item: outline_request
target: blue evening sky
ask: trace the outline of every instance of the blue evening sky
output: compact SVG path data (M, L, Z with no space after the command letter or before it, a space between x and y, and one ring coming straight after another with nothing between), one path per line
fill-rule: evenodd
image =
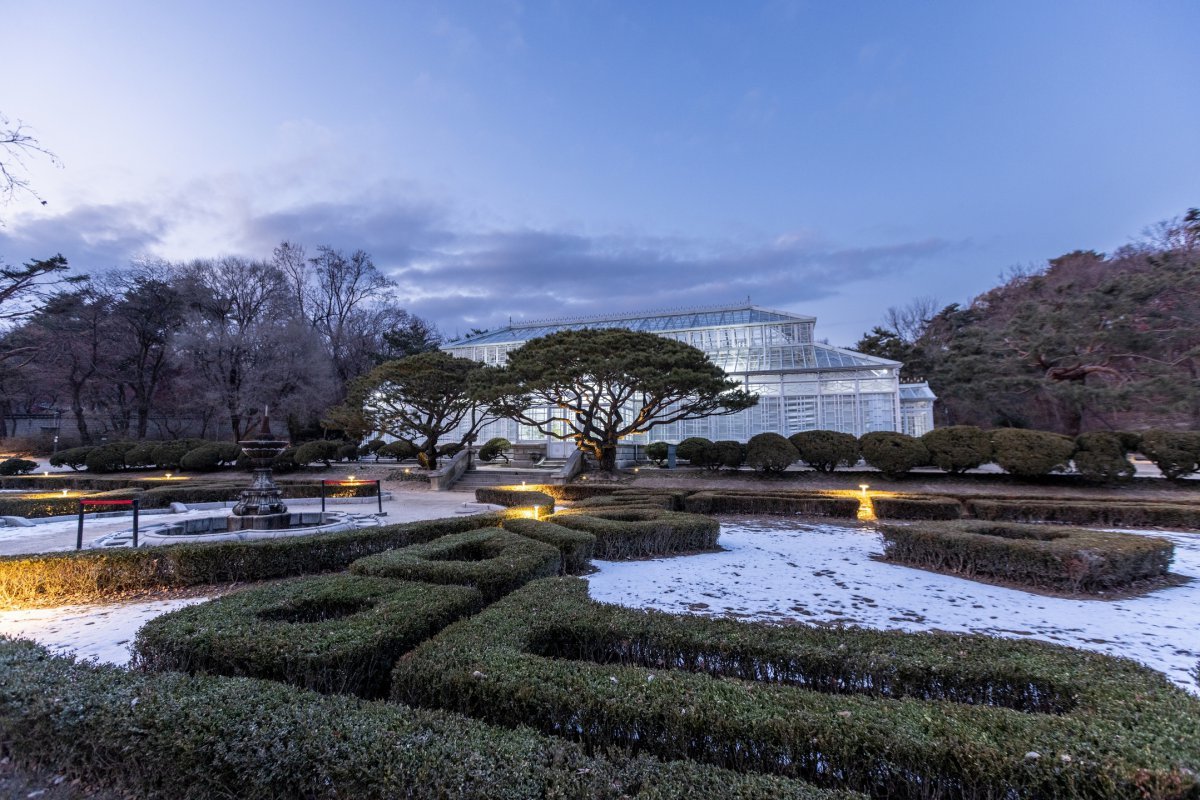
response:
M1197 0L941 2L480 2L476 3L0 2L6 66L0 73L0 114L26 122L63 163L29 162L30 175L47 206L26 197L0 209L0 258L12 263L61 251L78 270L97 271L146 257L181 259L236 254L266 258L280 240L366 249L399 282L407 306L453 333L516 319L752 301L818 316L818 335L846 345L914 295L961 303L993 285L1004 270L1082 248L1112 251L1151 224L1200 204L1200 4Z

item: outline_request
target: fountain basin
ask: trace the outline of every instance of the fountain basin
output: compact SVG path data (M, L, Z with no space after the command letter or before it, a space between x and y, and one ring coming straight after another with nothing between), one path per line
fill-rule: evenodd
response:
M246 541L338 532L380 526L381 520L374 515L335 511L321 512L293 512L271 515L264 521L273 527L258 528L239 527L255 517L217 515L147 525L139 528L139 546L156 546L185 543ZM85 545L90 549L103 549L132 546L132 529L112 533L98 538Z

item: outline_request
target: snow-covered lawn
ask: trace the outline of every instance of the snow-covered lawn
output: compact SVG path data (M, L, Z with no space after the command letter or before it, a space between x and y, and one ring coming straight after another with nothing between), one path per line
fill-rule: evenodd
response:
M772 519L757 521L723 521L720 542L725 552L633 562L594 562L599 571L589 577L591 596L598 600L633 607L753 620L841 623L889 630L974 632L1013 638L1031 638L1133 658L1167 674L1175 683L1197 692L1195 673L1200 648L1200 535L1142 532L1171 539L1176 546L1172 572L1194 580L1139 597L1113 601L1064 599L1039 595L887 563L871 558L882 553L882 538L870 529Z
M125 602L114 604L65 606L0 612L0 634L34 640L56 652L70 653L84 659L95 659L103 663L124 665L129 662L131 645L137 630L150 619L173 610L209 599L204 596L181 599Z

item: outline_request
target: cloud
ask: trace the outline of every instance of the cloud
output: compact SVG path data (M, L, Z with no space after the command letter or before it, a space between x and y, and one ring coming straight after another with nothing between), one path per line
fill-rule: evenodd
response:
M504 324L507 320L745 302L747 296L760 305L789 308L846 293L849 285L905 271L950 249L952 243L932 238L866 247L840 246L809 231L788 232L763 241L588 232L509 226L479 230L476 223L457 221L452 208L402 190L378 190L356 199L322 201L257 212L242 202L206 203L192 186L189 204L82 206L62 215L0 230L0 253L12 260L63 252L73 264L84 271L123 265L142 255L186 258L238 254L266 259L275 245L286 239L313 248L322 244L348 250L363 248L397 282L400 297L408 309L435 322L448 334ZM211 231L208 252L166 253L180 228L191 228L187 241L195 242L197 225Z

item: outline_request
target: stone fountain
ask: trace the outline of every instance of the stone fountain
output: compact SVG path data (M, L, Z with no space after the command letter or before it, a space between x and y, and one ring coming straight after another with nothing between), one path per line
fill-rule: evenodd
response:
M260 429L255 436L239 442L245 455L250 459L254 473L252 483L241 492L229 515L218 513L176 521L152 523L141 528L140 545L145 546L185 543L232 541L246 541L299 535L336 532L381 525L380 519L376 515L334 511L289 512L279 488L272 479L272 462L288 446L288 442L273 435L270 428L269 410L265 410ZM121 531L97 538L88 544L89 548L127 547L132 545L132 531ZM155 514L154 510L146 510L143 515Z
M293 522L282 499L281 492L272 479L272 462L288 445L287 441L275 438L270 429L269 408L264 411L262 424L257 437L239 441L243 452L249 459L254 471L254 477L250 486L243 490L228 522L228 531L255 530L276 530L288 528Z

